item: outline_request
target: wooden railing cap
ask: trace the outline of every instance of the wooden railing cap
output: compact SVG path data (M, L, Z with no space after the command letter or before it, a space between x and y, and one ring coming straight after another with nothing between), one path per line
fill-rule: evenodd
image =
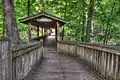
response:
M120 50L115 48L110 47L102 45L100 45L93 43L80 43L73 41L58 41L59 43L72 45L76 45L89 48L100 50L113 53L117 53L117 54L120 53ZM119 54L119 55L120 55L120 54Z

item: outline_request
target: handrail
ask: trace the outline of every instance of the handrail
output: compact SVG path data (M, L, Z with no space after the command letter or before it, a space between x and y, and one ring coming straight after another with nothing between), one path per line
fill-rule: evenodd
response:
M17 46L13 46L12 49L13 52L19 51L33 46L42 44L42 42L32 42L34 43L22 44Z
M73 41L58 41L58 43L67 44L71 45L75 45L84 47L89 48L96 49L101 51L110 52L115 54L120 55L120 54L117 53L120 53L120 50L119 50L115 48L105 46L92 43L80 43Z
M2 37L1 39L0 37L0 41L9 41L11 40L6 37Z
M12 47L12 54L13 52L12 57L13 58L15 58L25 54L28 52L29 52L41 46L42 46L43 43L41 42L35 42L33 43L23 44L16 47L14 47L16 46Z

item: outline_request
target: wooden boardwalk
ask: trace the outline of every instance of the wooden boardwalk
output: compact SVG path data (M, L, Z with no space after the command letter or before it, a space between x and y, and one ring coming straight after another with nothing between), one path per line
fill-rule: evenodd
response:
M90 70L88 66L83 63L83 62L79 60L79 62L74 58L67 56L58 54L56 51L56 50L52 45L51 47L49 43L50 43L54 44L48 40L47 41L48 43L46 45L44 51L44 58L41 64L42 65L38 65L40 66L36 68L35 67L31 74L27 79L28 80L101 80L97 78L99 77L96 77L92 71ZM50 46L47 46L48 45Z

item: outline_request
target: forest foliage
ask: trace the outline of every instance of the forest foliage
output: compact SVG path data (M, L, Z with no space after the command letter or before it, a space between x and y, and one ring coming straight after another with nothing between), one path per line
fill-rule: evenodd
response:
M87 42L90 42L95 43L114 44L119 44L120 42L120 0L34 0L30 0L30 15L36 14L37 13L43 11L53 14L66 20L67 22L68 23L64 26L64 30L63 32L63 28L61 28L61 33L64 32L64 34L65 39L71 40L75 40L81 42L85 42L86 40L86 35L89 35L90 37L90 41ZM26 30L26 25L20 23L19 20L20 19L28 15L28 0L14 0L15 15L17 20L17 24L19 31L24 30L22 29ZM0 5L0 36L3 36L3 16L2 5ZM90 7L92 6L93 8L93 12L90 11ZM90 5L91 1L95 4L91 5ZM91 19L91 21L87 21L89 20L90 17ZM2 1L0 1L0 4L2 4ZM90 22L90 24L87 23ZM21 35L23 36L22 33Z

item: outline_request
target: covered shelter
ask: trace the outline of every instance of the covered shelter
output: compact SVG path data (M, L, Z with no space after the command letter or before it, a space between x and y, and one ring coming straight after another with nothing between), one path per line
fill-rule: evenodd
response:
M55 30L55 36L56 40L58 40L60 35L59 30L59 28L65 24L66 24L66 21L65 20L53 15L49 13L43 12L30 16L26 17L20 20L20 22L26 24L30 26L36 27L37 29L37 36L39 39L39 30L40 26L44 31L47 29L54 28ZM31 30L29 26L28 28L29 40L31 40ZM45 35L44 33L43 35Z

